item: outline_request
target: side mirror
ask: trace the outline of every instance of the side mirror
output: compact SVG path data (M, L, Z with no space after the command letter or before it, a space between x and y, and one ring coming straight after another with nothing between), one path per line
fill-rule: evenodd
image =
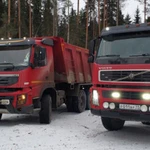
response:
M93 63L94 61L94 55L90 55L88 58L88 63Z
M94 61L94 54L95 44L95 40L91 40L89 44L89 52L88 63L93 63Z
M35 67L36 66L32 63L30 63L30 66L33 70Z

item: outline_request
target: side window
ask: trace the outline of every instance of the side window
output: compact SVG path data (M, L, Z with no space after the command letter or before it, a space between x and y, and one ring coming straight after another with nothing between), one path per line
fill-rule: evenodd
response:
M41 67L46 65L46 49L42 47L38 46L35 47L34 58L34 63L35 67Z

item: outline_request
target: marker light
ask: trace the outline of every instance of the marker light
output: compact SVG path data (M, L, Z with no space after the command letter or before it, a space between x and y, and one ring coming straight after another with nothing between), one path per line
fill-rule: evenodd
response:
M92 95L92 100L93 104L99 106L99 95L97 90L93 90Z
M4 40L4 38L1 38L1 40Z
M110 103L109 105L110 109L115 109L115 104L114 103Z
M143 95L142 93L142 98L145 100L150 100L150 94L148 93L144 93Z
M108 110L109 104L108 102L104 102L103 105L103 106L106 110L107 108Z
M146 105L142 105L141 108L142 113L143 112L147 112L148 108Z
M9 41L10 40L13 38L9 37Z
M110 95L114 98L120 98L121 94L118 92L114 92Z

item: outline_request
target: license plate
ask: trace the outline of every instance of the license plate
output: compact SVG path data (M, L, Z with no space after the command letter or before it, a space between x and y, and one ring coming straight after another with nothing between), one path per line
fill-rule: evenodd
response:
M119 104L119 109L126 110L141 110L141 106L140 105L136 105L126 104Z
M7 99L2 99L1 101L0 99L0 104L3 105L9 105L10 103L11 102Z

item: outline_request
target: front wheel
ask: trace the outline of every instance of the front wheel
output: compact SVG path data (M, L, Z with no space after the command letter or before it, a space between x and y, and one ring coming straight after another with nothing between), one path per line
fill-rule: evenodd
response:
M105 128L110 131L117 130L121 130L123 128L125 121L123 120L113 118L101 117L102 123Z
M2 113L0 113L0 121L2 117Z
M39 115L40 119L40 123L49 124L51 121L52 107L52 100L50 95L43 95L42 99L41 100L41 110Z
M150 122L142 122L142 124L146 125L150 125Z

